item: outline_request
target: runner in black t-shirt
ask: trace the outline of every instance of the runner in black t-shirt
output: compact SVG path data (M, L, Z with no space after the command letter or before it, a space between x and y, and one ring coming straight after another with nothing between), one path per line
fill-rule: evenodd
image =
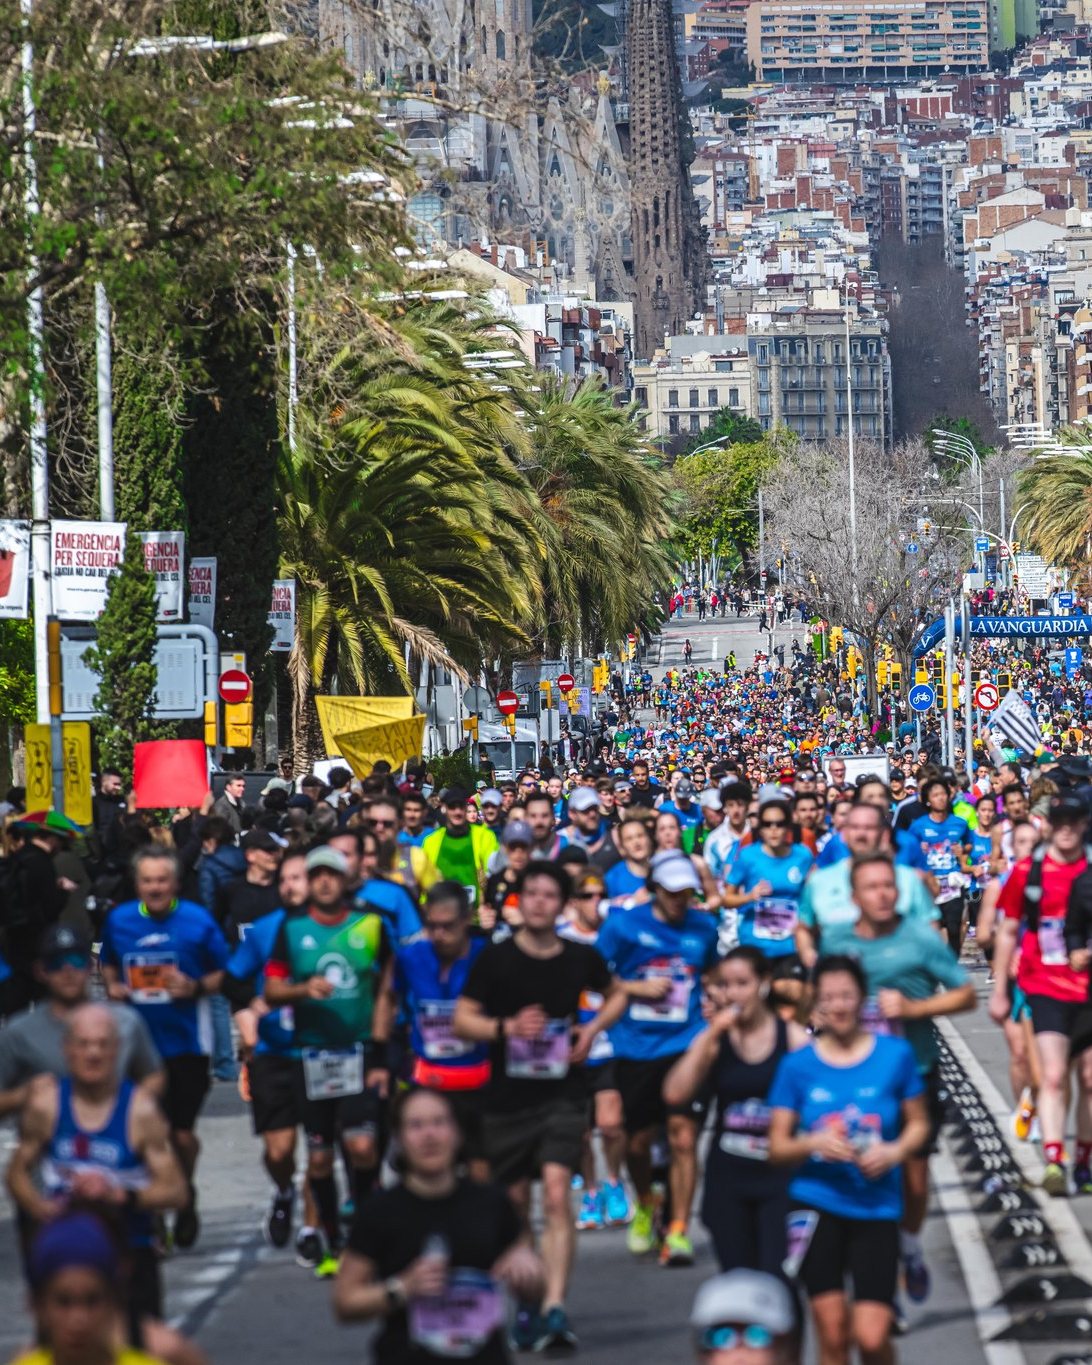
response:
M543 1211L550 1236L544 1242L546 1282L541 1315L526 1305L518 1315L513 1337L518 1349L575 1349L576 1340L563 1306L576 1235L570 1196L572 1171L579 1169L588 1115L586 1077L580 1066L586 1059L595 1035L622 1015L627 1000L595 948L559 939L554 926L571 893L569 876L552 863L531 862L519 884L522 926L510 940L488 946L476 960L455 1010L455 1033L469 1040L494 1043L492 1078L485 1097L484 1138L486 1155L495 1179L506 1187L526 1222L532 1181L542 1176ZM585 991L608 995L598 1015L577 1030L574 1024Z
M455 1169L461 1138L449 1098L427 1088L406 1093L396 1110L395 1127L404 1175L403 1184L371 1195L358 1209L338 1275L334 1306L341 1320L381 1319L385 1323L373 1346L377 1365L418 1365L456 1358L481 1365L509 1365L511 1358L504 1342L505 1285L526 1298L542 1290L542 1265L532 1250L520 1244L521 1226L517 1213L500 1188L457 1178Z

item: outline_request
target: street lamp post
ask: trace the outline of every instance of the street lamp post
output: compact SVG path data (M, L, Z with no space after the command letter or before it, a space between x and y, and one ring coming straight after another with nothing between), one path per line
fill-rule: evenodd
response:
M847 281L845 307L846 360L846 384L848 423L848 470L851 568L853 579L853 597L856 604L858 596L858 557L855 470L855 439L853 405L851 341L850 320L849 290Z

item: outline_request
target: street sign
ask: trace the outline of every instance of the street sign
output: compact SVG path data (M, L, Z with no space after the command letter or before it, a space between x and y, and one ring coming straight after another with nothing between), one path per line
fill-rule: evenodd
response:
M994 711L1000 705L1000 693L997 685L992 682L983 682L976 689L974 695L975 704L983 711Z
M920 546L915 541L909 541L906 545L905 552L910 555L917 555L920 551Z
M980 537L975 540L975 553L984 554L988 552L990 543L988 538L984 537Z
M1073 592L1066 591L1057 593L1057 603L1059 610L1071 610L1074 604L1075 596Z
M563 695L568 693L574 689L576 685L575 679L571 674L563 673L557 677L557 685L559 690Z
M934 706L936 701L936 690L928 683L917 683L910 690L908 696L908 702L911 709L917 712L924 712Z
M998 556L1000 560L1008 560L1010 557L1010 550L1009 545L1005 542L1000 542L998 550Z
M497 698L497 707L504 716L514 715L519 708L519 698L514 691L505 690L498 693Z
M242 703L250 699L252 688L251 677L240 669L228 669L220 675L218 683L218 690L220 698L227 703Z
M79 825L89 825L93 822L92 799L91 729L86 721L64 721L62 729L64 813ZM26 755L26 781L28 810L50 809L54 804L50 725L29 724L24 727Z

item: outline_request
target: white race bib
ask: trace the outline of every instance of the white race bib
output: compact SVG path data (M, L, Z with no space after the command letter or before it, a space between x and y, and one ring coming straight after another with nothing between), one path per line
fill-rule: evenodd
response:
M571 1052L569 1020L551 1020L547 1022L541 1035L531 1039L508 1037L506 1052L506 1073L510 1078L536 1080L561 1080L568 1074Z
M332 1050L305 1048L302 1053L306 1096L310 1101L336 1099L361 1093L364 1088L364 1046L358 1043L353 1048Z

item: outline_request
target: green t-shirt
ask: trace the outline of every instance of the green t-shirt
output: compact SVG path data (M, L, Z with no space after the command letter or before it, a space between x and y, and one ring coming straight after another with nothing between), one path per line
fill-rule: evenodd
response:
M873 939L858 936L855 925L836 925L825 929L823 937L823 953L848 955L857 959L864 970L872 998L882 989L895 989L911 1000L927 999L942 989L953 989L965 985L969 978L951 950L928 923L918 918L903 918L891 934ZM894 1032L902 1032L913 1050L919 1072L926 1075L936 1064L938 1054L934 1026L930 1019L895 1021Z
M435 862L441 877L459 883L467 889L472 906L476 906L479 898L478 870L472 833L469 827L464 835L456 836L445 830L436 847Z
M334 991L327 999L297 1001L294 1006L295 1038L300 1047L338 1049L371 1039L372 1019L379 978L392 950L380 915L346 910L338 919L323 923L313 913L289 918L283 922L266 969L268 975L298 982L320 975L333 985Z

